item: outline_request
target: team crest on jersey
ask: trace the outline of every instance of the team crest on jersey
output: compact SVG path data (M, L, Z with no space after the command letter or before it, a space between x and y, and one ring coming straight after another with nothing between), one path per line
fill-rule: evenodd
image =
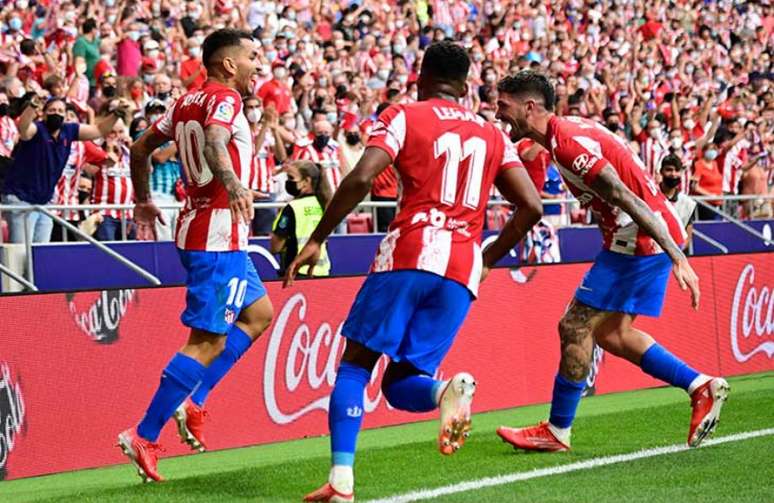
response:
M236 318L236 313L232 310L228 308L225 310L225 314L224 318L226 323L230 325L234 323Z
M215 111L213 115L213 119L224 122L230 122L233 120L235 113L235 108L233 102L234 101L232 97L227 97L226 99L218 104Z

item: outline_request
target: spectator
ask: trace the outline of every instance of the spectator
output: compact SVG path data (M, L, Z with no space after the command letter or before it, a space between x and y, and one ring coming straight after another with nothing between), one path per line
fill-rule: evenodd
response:
M337 142L332 139L333 131L333 126L326 120L319 120L313 124L312 135L312 139L304 138L297 143L292 156L293 160L309 160L320 165L328 183L335 191L338 187L341 181L341 163L340 148Z
M0 193L2 193L3 187L3 182L7 171L12 163L12 151L19 138L19 133L15 122L9 115L9 101L6 93L0 93Z
M94 74L94 68L100 57L100 40L98 36L96 19L89 18L82 24L82 35L76 41L73 47L72 52L74 58L82 57L86 63L86 67L85 74L89 81L89 86L96 87L96 80Z
M201 42L196 38L190 38L187 44L187 51L188 57L181 63L180 76L183 85L188 91L198 89L203 85L207 78L206 69L201 60Z
M686 242L686 247L690 244L692 240L693 223L696 218L696 213L697 203L681 190L681 184L683 179L682 174L685 169L679 157L673 154L664 157L661 162L660 171L660 182L659 186L661 191L673 204L682 222L686 229L688 236Z
M115 122L111 131L104 139L103 146L107 156L95 174L91 200L91 204L108 205L128 205L133 201L134 193L129 164L130 158L129 146L130 142L123 120ZM101 241L114 241L121 240L126 236L134 240L134 230L132 226L132 210L105 209L96 211L100 216L99 224L96 230L95 238Z
M309 238L322 217L323 209L329 201L332 193L324 175L314 162L306 160L292 162L288 169L287 191L294 199L283 208L275 223L271 236L271 253L280 254L280 275L284 275L286 269ZM311 272L311 276L329 276L331 267L327 252L327 245L323 244L318 262ZM304 266L299 271L299 276L310 276L309 266Z
M14 151L14 159L6 177L2 200L4 204L25 205L47 204L51 200L56 185L66 165L74 140L87 141L102 137L111 131L116 122L127 110L127 103L115 102L108 115L97 125L65 123L65 102L60 98L52 98L43 105L38 95L30 95L22 104L23 111L19 120L20 142ZM24 243L25 232L33 242L44 243L50 240L52 228L52 220L41 213L32 212L28 218L24 212L10 212L7 218L11 243ZM42 120L36 120L42 109Z
M290 109L291 103L291 96L290 89L286 81L287 75L287 70L282 61L275 59L271 66L273 78L261 86L257 94L261 99L264 107L274 107L280 115L287 113Z
M256 202L274 202L277 194L274 177L277 165L285 161L287 154L281 134L277 112L273 107L268 107L261 115L260 100L254 96L244 100L245 114L250 125L253 136L255 156L253 160L255 174L251 181L250 187ZM276 214L276 210L272 208L258 208L255 213L252 225L254 235L268 235L271 231Z
M717 159L718 155L718 147L713 143L708 143L703 148L702 153L702 157L695 162L693 171L694 193L703 196L718 196L722 195L723 180L723 175L720 171ZM716 220L720 219L720 215L699 204L699 210L698 214L700 220ZM711 199L704 202L718 209L723 205L722 199Z

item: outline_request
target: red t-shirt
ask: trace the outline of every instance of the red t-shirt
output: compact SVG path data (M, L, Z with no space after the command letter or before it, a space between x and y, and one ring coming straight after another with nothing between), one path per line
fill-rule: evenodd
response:
M195 80L188 85L187 90L189 91L196 90L202 87L202 86L207 79L207 73L201 61L195 58L189 58L181 64L180 76L181 80L185 80L195 73L200 67L201 70Z
M261 86L257 94L259 98L261 98L264 108L272 104L273 104L279 115L282 115L290 110L291 98L291 93L287 86L274 79L272 79Z

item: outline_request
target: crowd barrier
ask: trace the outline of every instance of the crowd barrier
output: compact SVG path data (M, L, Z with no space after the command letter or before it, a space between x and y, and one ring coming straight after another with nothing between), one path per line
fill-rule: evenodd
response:
M37 245L33 247L35 284L42 291L56 291L148 286L147 280L88 243ZM185 272L180 263L174 242L127 242L108 244L111 248L155 275L166 285L181 285L185 279ZM328 243L333 276L366 274L383 235L379 234L330 236ZM563 262L591 261L601 249L602 238L597 227L566 227L558 230L561 257ZM731 253L766 251L770 249L765 242L729 222L696 223L696 229L726 246ZM264 279L276 279L279 265L275 256L270 253L268 239L251 239L250 253L259 274ZM698 239L694 239L694 251L696 255L717 254L719 250ZM748 222L757 231L771 238L774 220ZM515 250L500 262L500 266L514 266L518 264L519 251ZM483 236L490 239L495 233L487 230Z
M0 478L11 479L126 462L114 444L118 432L134 424L140 417L158 383L160 370L187 337L178 320L184 301L184 288L174 287L10 296L1 298L0 349ZM343 349L340 328L363 277L299 281L294 288L284 289L275 281L267 285L275 307L275 320L270 329L213 393L208 402L211 419L206 428L210 449L222 449L327 434L326 410L339 355ZM474 411L480 412L549 401L560 348L555 326L589 264L568 264L495 270L486 282L453 348L438 373L443 378L463 369L472 372L479 382ZM774 262L770 253L692 258L703 289L701 310L692 312L688 295L671 282L662 318L639 320L637 324L690 364L709 374L734 375L774 369ZM624 361L602 354L597 357L590 392L601 394L661 385ZM385 364L381 361L367 390L365 428L371 428L432 418L434 414L415 415L389 410L377 384ZM170 423L159 438L170 456L187 453ZM476 430L475 435L490 435L494 432Z

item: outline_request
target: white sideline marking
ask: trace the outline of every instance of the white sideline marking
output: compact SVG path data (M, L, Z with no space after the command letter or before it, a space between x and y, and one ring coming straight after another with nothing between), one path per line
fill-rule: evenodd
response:
M621 463L668 454L677 453L694 449L684 444L642 450L630 453L603 457L562 465L503 475L472 480L433 489L421 490L376 500L370 500L370 503L405 503L489 487L502 485L537 478ZM774 428L760 430L735 434L704 441L701 447L745 440L774 434Z

